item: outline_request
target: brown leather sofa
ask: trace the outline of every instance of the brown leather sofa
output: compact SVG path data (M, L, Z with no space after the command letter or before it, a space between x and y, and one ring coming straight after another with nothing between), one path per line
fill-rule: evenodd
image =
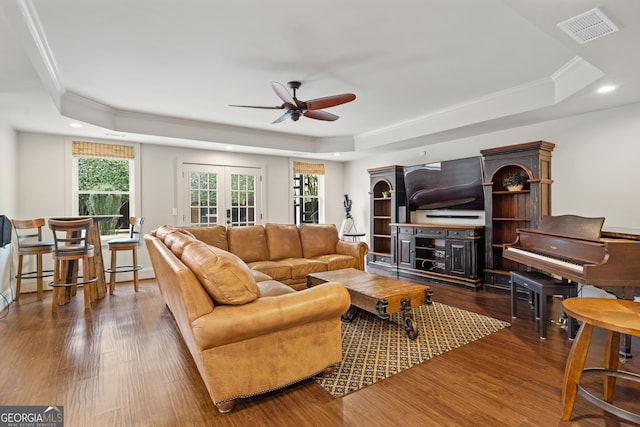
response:
M310 273L348 268L364 269L368 246L363 242L345 242L339 240L337 228L332 224L304 224L300 225L267 223L263 226L234 227L214 226L185 228L201 241L233 253L245 262L251 269L259 271L297 290L304 289L306 285L306 276Z
M160 290L192 355L212 400L222 414L231 411L235 400L279 389L327 370L332 370L334 364L341 360L341 315L348 310L350 303L348 291L339 283L331 282L297 292L291 288L249 267L235 255L199 240L186 230L163 226L144 237Z

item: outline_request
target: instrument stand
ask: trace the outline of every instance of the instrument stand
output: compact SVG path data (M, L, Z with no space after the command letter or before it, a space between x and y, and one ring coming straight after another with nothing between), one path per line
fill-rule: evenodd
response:
M353 218L349 212L347 212L341 226L339 234L339 239L343 241L345 233L346 234L351 234L358 233Z

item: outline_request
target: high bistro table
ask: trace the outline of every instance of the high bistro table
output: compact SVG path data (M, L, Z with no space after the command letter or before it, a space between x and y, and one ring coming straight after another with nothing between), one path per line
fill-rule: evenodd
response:
M563 420L570 421L577 393L581 395L592 404L625 420L640 424L640 414L632 413L613 404L616 378L620 378L640 383L640 375L618 369L619 359L618 350L621 334L640 336L640 303L627 300L596 298L570 298L563 301L564 311L570 316L582 322L569 354L565 370L562 395L563 405ZM598 327L608 331L604 351L604 366L584 369L585 362L591 339L593 327ZM597 397L581 385L583 375L600 375L604 377L603 392L603 400Z
M50 218L56 220L76 220L89 218L93 218L93 224L89 230L88 242L94 246L94 265L97 278L96 287L96 297L101 300L105 297L107 289L106 280L106 275L104 269L104 263L102 255L102 250L99 226L99 223L116 218L120 218L123 215L88 215L86 216L67 216ZM75 294L75 287L69 287L66 289L64 303L69 303L71 295ZM67 275L69 277L73 277L76 273L78 265L71 261Z

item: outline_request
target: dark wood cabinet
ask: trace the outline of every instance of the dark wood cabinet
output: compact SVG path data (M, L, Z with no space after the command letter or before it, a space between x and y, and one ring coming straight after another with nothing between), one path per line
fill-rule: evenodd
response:
M551 153L556 145L545 141L536 141L522 144L483 150L485 179L484 185L485 197L486 232L484 281L486 288L510 292L509 275L510 270L526 270L526 266L502 258L503 245L513 243L516 238L516 230L522 228L538 228L542 216L551 214ZM525 176L529 179L521 191L509 191L503 184L503 179L515 173Z
M373 272L389 273L395 264L395 255L396 245L392 238L391 223L399 222L399 213L405 209L406 199L403 170L402 166L393 165L368 170L370 177L370 229L369 252L367 256L367 269Z
M392 224L392 234L396 243L396 269L398 276L436 280L467 286L475 289L483 286L479 274L482 261L484 226L476 226L440 225L420 224Z

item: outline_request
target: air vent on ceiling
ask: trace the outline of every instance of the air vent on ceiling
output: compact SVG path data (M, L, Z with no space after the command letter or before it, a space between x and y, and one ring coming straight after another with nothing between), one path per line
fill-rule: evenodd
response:
M597 8L591 10L557 24L559 28L565 32L579 43L583 44L612 33L618 31L618 27Z

